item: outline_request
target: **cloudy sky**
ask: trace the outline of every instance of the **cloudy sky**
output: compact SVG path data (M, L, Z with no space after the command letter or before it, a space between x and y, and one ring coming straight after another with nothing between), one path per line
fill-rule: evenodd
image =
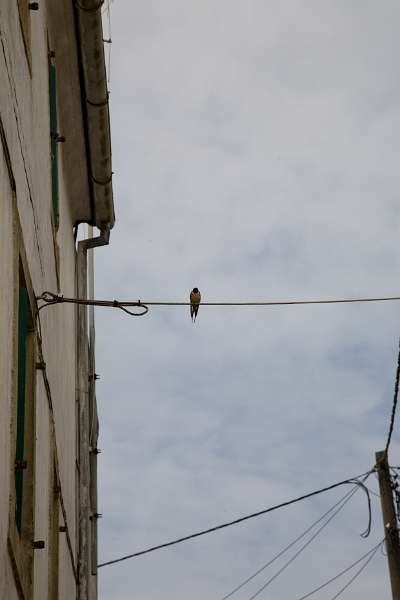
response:
M400 263L398 248L400 171L398 165L400 126L400 81L398 73L400 5L396 0L201 0L115 0L111 3L112 45L110 82L116 222L109 247L96 249L96 296L102 298L185 301L192 286L199 286L205 301L221 301L399 295ZM399 304L377 304L274 308L200 308L197 324L192 325L187 307L154 307L145 318L131 318L118 311L97 310L97 343L98 399L101 424L100 487L100 563L226 521L369 470L374 462L374 453L385 445L391 407L400 318ZM100 569L101 600L219 600L301 533L349 490L341 488L272 514L169 549ZM265 600L295 600L361 557L383 537L378 497L373 496L373 524L369 539L359 537L368 522L364 493L359 492L293 564L258 597ZM386 559L380 551L343 597L388 600L390 596ZM290 552L231 598L247 600L291 557ZM314 597L330 600L356 569ZM396 434L390 452L391 464L400 464L400 447ZM376 478L371 476L368 485L376 491Z

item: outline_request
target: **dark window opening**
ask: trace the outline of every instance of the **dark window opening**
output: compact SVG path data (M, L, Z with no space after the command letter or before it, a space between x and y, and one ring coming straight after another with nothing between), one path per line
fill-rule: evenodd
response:
M21 268L20 269L20 276L18 306L18 356L17 373L18 377L17 386L16 421L15 473L15 520L18 531L21 536L25 501L28 500L25 487L26 474L28 467L28 459L31 459L30 445L32 444L33 406L33 399L30 392L29 378L31 377L33 342L33 320L30 308L28 292Z

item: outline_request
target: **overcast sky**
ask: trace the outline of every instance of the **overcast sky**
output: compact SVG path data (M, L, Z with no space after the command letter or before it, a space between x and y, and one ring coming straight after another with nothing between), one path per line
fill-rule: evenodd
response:
M400 5L396 0L201 0L116 0L111 4L112 46L110 82L116 224L108 247L96 249L96 297L111 299L185 301L192 286L199 286L204 300L220 301L399 295L400 81L398 72ZM101 431L99 509L101 513L99 547L101 562L229 520L366 471L374 464L374 453L385 446L391 406L400 320L400 304L377 304L271 308L201 308L194 326L187 307L154 307L145 318L131 318L119 311L97 310L97 370L101 375L97 390ZM100 569L100 600L219 600L289 543L349 490L341 488L272 514L169 549ZM372 496L374 511L370 538L360 538L368 519L364 494L359 491L305 552L259 596L260 600L295 600L358 559L383 537L378 497ZM343 597L388 600L390 596L386 559L380 551ZM246 600L274 574L283 562L272 565L232 599ZM349 579L355 570L314 597L329 600ZM392 465L399 464L400 451L396 429L390 455ZM376 479L372 475L368 484L376 491Z

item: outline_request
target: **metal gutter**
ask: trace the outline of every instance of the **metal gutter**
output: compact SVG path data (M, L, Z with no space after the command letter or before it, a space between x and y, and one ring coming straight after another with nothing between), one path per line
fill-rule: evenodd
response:
M112 182L111 141L108 93L105 62L101 10L104 0L73 0L78 44L78 53L80 68L81 89L89 175L89 180L93 215L90 224L96 226L101 230L107 227L112 228L115 221Z

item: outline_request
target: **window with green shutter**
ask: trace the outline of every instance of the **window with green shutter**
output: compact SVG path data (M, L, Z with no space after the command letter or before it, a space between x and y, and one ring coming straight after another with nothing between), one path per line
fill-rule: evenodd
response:
M15 460L14 464L15 480L15 523L19 536L23 533L24 525L30 521L30 515L32 511L33 459L34 399L34 325L27 287L22 266L20 263L18 300L17 341L17 379L15 403Z
M57 152L57 105L56 82L56 66L50 62L49 65L49 96L50 118L50 144L51 166L51 183L52 205L54 227L58 229L59 219L58 186L58 175Z
M33 545L35 526L34 512L35 484L35 420L36 407L35 403L36 391L36 335L33 305L34 294L20 228L16 220L13 264L19 267L15 269L13 284L9 287L13 305L11 320L12 324L12 334L9 339L3 340L12 359L10 366L11 383L10 388L10 422L9 487L10 494L9 503L7 545L17 586L19 591L18 597L31 599L33 592L32 588L33 578Z

